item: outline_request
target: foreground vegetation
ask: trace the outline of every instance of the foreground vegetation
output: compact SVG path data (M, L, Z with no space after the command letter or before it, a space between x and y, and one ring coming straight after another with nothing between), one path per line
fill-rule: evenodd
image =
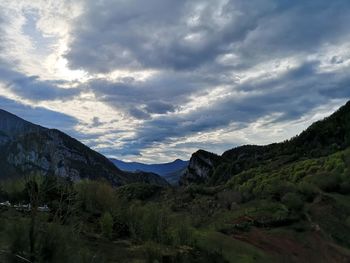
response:
M242 172L226 183L217 186L195 185L179 188L166 188L145 184L130 184L116 189L104 181L80 181L74 183L66 179L32 174L20 179L2 182L0 196L2 202L7 200L14 204L31 204L30 211L2 205L0 209L0 262L311 262L317 262L324 259L328 262L347 262L350 258L350 176L350 148L325 157L301 160L274 168L266 164ZM47 205L51 211L39 212L37 207Z

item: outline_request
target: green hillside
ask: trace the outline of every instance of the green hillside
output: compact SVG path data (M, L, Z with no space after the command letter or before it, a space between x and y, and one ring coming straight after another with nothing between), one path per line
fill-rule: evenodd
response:
M243 146L226 152L221 156L202 151L196 152L192 157L186 172L182 177L182 187L175 187L138 183L128 184L115 188L105 179L72 181L62 177L44 176L23 171L23 177L2 180L0 186L0 201L10 201L11 206L5 203L0 206L0 262L181 262L350 262L350 127L350 102L329 117L314 124L298 136L285 142L262 146ZM15 206L30 203L32 209ZM46 204L50 211L43 210Z

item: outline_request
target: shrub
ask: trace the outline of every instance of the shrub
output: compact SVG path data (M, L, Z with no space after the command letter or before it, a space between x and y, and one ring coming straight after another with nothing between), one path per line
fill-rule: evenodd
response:
M349 227L350 227L350 216L348 216L345 221L346 226Z
M304 199L309 202L313 201L313 200L318 193L318 189L312 184L305 182L300 182L298 185L298 192L303 195Z
M163 261L162 258L162 251L158 246L158 245L152 242L149 241L145 243L144 248L145 258L147 263L159 263Z
M12 180L1 182L1 196L3 200L4 201L8 200L15 203L23 201L26 197L25 187L25 183L23 179L15 179L17 180Z
M283 196L282 201L286 206L289 210L298 210L302 209L303 205L303 203L302 199L300 195L295 193L287 193L287 194Z
M226 190L217 194L218 201L221 205L229 210L231 209L232 205L232 204L236 203L237 204L242 202L242 197L240 193L236 191L230 190Z
M334 174L323 173L314 177L314 181L317 186L322 190L327 192L331 192L339 190L339 186L340 182L339 176L338 176Z
M105 212L112 212L114 205L115 193L113 187L106 182L85 180L80 182L76 185L76 189L78 194L77 198L83 210L87 212L93 213L97 213L101 214Z
M262 191L261 195L264 197L279 201L284 195L290 192L294 192L296 191L295 187L296 189L295 185L289 182L281 181L276 179L268 182L265 187L264 191Z
M35 231L36 242L34 248L34 254L30 255L30 247L29 234L30 224L29 220L21 220L15 221L8 225L7 230L7 242L11 253L8 258L9 262L19 262L17 257L13 255L17 255L26 259L35 258L35 262L41 263L48 262L56 263L65 262L70 263L91 262L91 257L87 251L83 248L73 232L70 228L53 223L48 224L44 223L40 224L40 228Z
M45 226L41 229L38 241L37 254L38 262L51 262L56 263L65 262L69 263L82 262L87 262L91 261L91 256L81 245L78 238L74 233L69 227L65 227L54 223L50 223Z
M350 194L350 181L348 180L345 181L340 184L340 187L339 192L342 194Z
M193 246L196 242L194 236L194 232L190 225L186 222L179 222L176 227L174 233L174 244L181 245Z
M153 196L161 190L161 187L156 185L152 185L143 183L133 183L135 184L131 184L124 186L118 188L117 193L119 197L124 198L130 200L134 199L145 200Z
M105 212L100 219L100 223L102 235L109 239L113 238L112 237L113 231L113 224L114 226L113 218L109 212Z
M8 225L7 232L7 243L8 243L11 254L12 255L17 255L21 256L25 258L29 258L29 234L28 236L29 230L29 221L27 220L22 219L12 223ZM16 260L10 256L9 260L15 262Z
M168 211L165 209L156 207L152 205L141 206L137 204L132 206L127 211L129 219L127 223L131 234L134 238L146 241L152 241L163 244L169 244L171 240L170 225Z

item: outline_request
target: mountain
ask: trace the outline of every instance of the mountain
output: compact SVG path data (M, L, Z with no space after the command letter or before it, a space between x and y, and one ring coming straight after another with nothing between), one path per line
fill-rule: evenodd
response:
M270 168L279 167L282 165L309 158L315 158L329 155L338 151L343 150L350 146L350 100L332 115L324 119L313 124L299 135L289 140L264 146L252 145L246 145L226 151L221 156L201 150L193 154L190 160L188 168L184 174L180 179L180 184L186 185L193 183L207 183L213 185L224 183L237 174L249 169L259 166L268 164Z
M176 184L187 166L189 162L178 159L172 162L167 163L155 164L147 164L136 162L126 162L116 159L111 158L111 161L120 169L124 171L134 172L139 171L154 173L166 178L168 182L172 184Z
M179 185L179 181L181 177L182 176L183 176L186 171L187 167L187 165L182 168L182 169L171 172L168 173L162 176L166 181L172 185L177 186Z
M115 185L122 185L135 182L144 182L162 185L167 185L167 182L156 174L140 172L136 173L131 173L123 171L114 166L107 158L86 146L75 139L56 129L49 129L33 124L18 117L4 110L0 110L0 162L1 170L0 177L1 179L19 176L35 171L45 174L51 174L63 177L68 177L75 181L85 178L92 179L99 179L103 178Z
M260 262L319 262L325 259L325 262L350 262L350 127L350 101L329 116L313 124L297 136L283 142L263 146L247 145L231 149L220 155L201 150L194 153L184 174L180 179L180 183L190 195L183 198L183 204L176 198L177 209L187 209L193 212L195 204L200 204L194 212L209 211L207 216L202 214L202 221L206 217L211 226L214 220L222 224L217 230L221 236L212 243L233 244L241 241L261 250L263 254L278 255L276 260L264 259ZM241 253L242 246L233 245L228 251L239 250L237 254ZM236 262L237 255L228 262ZM185 198L190 197L194 199L188 202ZM308 240L305 244L300 240ZM220 214L220 210L227 210ZM248 255L253 255L249 250Z
M9 141L11 137L17 136L21 134L26 134L31 132L35 132L45 129L41 127L41 126L33 124L18 117L17 116L5 111L0 109L0 145L5 143Z
M0 230L0 262L8 262L8 256L19 255L24 258L31 254L30 238L22 239L35 233L35 254L38 260L45 258L46 262L65 262L76 252L83 252L81 258L74 258L72 262L92 261L96 258L103 258L110 262L144 262L145 258L152 262L284 262L292 263L307 262L350 262L350 102L328 117L313 124L299 135L289 140L264 146L246 145L229 150L220 155L201 150L194 153L181 178L182 187L174 187L165 191L157 185L143 184L130 184L114 189L110 186L93 180L73 187L65 180L52 184L50 176L41 182L39 188L43 191L48 210L37 213L17 213L11 205L28 202L27 192L36 188L28 188L25 193L15 181L0 182L0 216L2 223ZM71 161L85 157L89 163L82 162L90 176L96 175L103 178L102 170L118 179L116 183L121 184L130 181L148 181L152 178L149 173L124 172L117 168L107 159L60 132L30 125L23 129L20 120L7 121L1 136L5 142L1 148L3 164L14 167L17 162L23 167L37 165L42 171L46 163L55 168L54 153L65 154L63 165L67 174L76 163ZM62 214L63 220L52 220L58 214ZM96 168L90 160L101 165ZM19 131L11 133L12 126ZM1 164L1 172L7 168ZM39 227L31 227L34 221ZM77 223L82 231L75 229ZM19 226L21 231L15 231Z

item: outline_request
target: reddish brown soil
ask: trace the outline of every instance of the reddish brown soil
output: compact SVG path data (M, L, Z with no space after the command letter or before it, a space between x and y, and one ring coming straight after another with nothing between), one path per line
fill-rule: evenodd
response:
M278 262L284 262L313 263L313 262L320 263L346 263L350 262L350 254L347 250L327 241L323 238L322 238L318 232L313 232L305 235L305 240L300 241L286 234L278 233L273 233L264 229L253 228L248 232L233 235L233 238L246 242L259 248L277 258Z

